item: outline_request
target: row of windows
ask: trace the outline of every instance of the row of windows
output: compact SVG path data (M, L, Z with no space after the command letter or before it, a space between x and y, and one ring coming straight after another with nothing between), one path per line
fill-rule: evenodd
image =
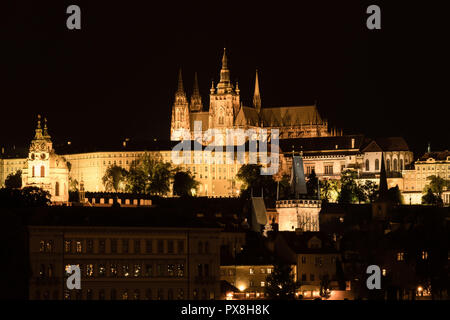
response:
M309 276L309 280L307 279L307 275L306 273L302 273L301 277L301 281L313 281L322 280L319 278L321 278L320 276L316 278L314 273L310 273ZM332 275L331 279L335 279L336 276L334 275ZM328 277L328 275L325 276Z
M144 262L126 263L104 262L106 263L92 264L86 264L78 265L83 276L88 278L101 277L125 278L134 277L185 277L185 268L184 263L175 262L171 263L162 263ZM70 266L66 265L66 272Z
M315 257L311 257L311 263L314 263L315 266L322 266L323 264L328 262L328 259L323 257ZM306 264L308 259L307 256L302 256L301 259L302 264ZM330 260L330 262L332 265L336 263L336 257L331 257ZM311 247L309 248L320 248L320 245L316 244L311 244ZM342 220L343 223L343 218L341 218Z
M154 253L161 254L185 254L185 241L181 240L145 239L147 240L137 239L102 239L70 240L69 239L64 241L64 253L78 253L76 254L86 253L90 254L95 253L103 254L105 253L145 253L150 254ZM107 251L107 244L109 244L109 250Z
M396 260L400 262L401 261L405 261L406 257L406 253L404 252L398 252L396 256ZM426 251L422 251L420 256L422 260L428 260L428 252Z
M249 273L250 275L254 275L258 273L258 272L261 274L271 274L273 270L272 268L249 268ZM221 271L220 271L222 276L236 276L236 269L234 268L229 268L225 269L221 269Z
M113 288L109 290L102 289L96 290L88 288L89 289L73 290L64 290L64 300L107 300L105 299L114 300L172 300L176 299L181 300L185 299L185 293L183 288L173 289L163 289L161 288L153 290L149 288L143 290L139 289L122 289L118 290ZM43 291L37 290L35 294L35 300L50 300L50 291L48 290ZM56 300L59 299L59 290L54 290L52 299Z

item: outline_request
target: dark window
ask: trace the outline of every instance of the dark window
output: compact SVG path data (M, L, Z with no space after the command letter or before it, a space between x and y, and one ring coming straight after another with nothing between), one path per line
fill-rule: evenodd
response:
M203 274L203 266L202 264L198 264L197 271L198 269L198 275L200 278Z
M92 239L88 239L86 245L88 246L86 247L87 253L93 253L93 241Z
M128 239L123 239L122 242L122 253L128 253L129 251L129 243Z
M117 253L117 239L111 239L111 253Z
M370 164L369 160L366 160L365 164L366 170L366 171L370 171Z
M207 278L209 275L209 264L205 264L204 267L204 274Z
M184 253L184 242L183 240L179 240L178 243L178 253L180 254Z
M306 274L302 274L302 281L307 281L307 277Z
M45 177L45 167L43 166L41 166L41 177Z
M55 196L59 196L59 192L60 190L59 186L59 182L56 182L55 185Z
M375 169L376 171L380 170L379 167L379 159L376 159L375 162Z
M158 245L157 243L158 247L158 253L164 253L164 244L163 240L158 240Z
M134 251L135 253L139 253L141 252L141 248L140 247L141 242L138 238L137 240L134 240Z
M172 254L173 252L174 254L174 242L171 240L170 239L167 243L168 247L168 253Z
M99 242L99 253L105 253L106 249L105 251L106 246L105 243L106 245L105 239L100 239Z
M152 240L146 240L146 253L152 253L152 244L153 246Z

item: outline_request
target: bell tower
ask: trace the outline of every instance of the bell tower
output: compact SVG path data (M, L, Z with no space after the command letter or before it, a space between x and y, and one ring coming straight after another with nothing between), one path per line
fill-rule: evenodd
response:
M45 189L50 188L50 180L49 176L50 166L50 156L53 151L52 143L50 135L48 134L47 121L48 120L44 119L44 125L42 129L41 124L41 117L39 114L38 117L37 126L35 130L35 135L30 145L28 157L28 174L27 181L23 181L23 185L35 185Z

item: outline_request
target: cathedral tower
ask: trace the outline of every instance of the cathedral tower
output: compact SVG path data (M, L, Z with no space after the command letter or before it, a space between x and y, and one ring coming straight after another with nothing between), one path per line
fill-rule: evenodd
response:
M220 73L220 80L216 88L211 88L210 92L209 125L209 129L223 129L232 128L234 125L234 121L240 107L240 98L239 91L235 90L230 80L230 71L228 68L228 62L226 52L225 48L222 60L222 67Z
M175 94L175 98L174 103L172 108L171 131L171 140L183 140L183 130L190 130L189 110L189 106L185 91L183 85L181 68L180 67L178 78L178 86L177 90Z

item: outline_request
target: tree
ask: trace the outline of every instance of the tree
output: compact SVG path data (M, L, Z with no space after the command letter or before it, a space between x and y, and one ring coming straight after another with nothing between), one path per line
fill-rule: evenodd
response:
M122 189L124 189L123 183L126 181L127 173L126 169L116 165L109 165L102 179L103 184L105 187L106 191L110 191L115 190L113 191L117 192Z
M39 207L44 207L50 205L51 201L50 202L51 197L50 193L41 189L37 187L25 187L21 189L12 189L6 188L0 189L0 207L7 208L16 208Z
M185 196L193 196L195 193L199 184L194 178L191 174L190 172L178 171L174 176L173 191L174 195ZM194 189L194 193L193 195L193 191Z
M15 173L10 173L5 180L5 187L11 189L20 189L22 186L22 172L23 171L19 170Z
M366 196L361 186L356 182L357 176L357 172L352 170L345 170L341 175L341 189L338 196L338 202L347 204L356 202L360 203L366 200Z
M398 186L394 187L393 187L388 190L388 197L391 202L397 204L402 204L403 201L402 196L400 190Z
M430 187L427 192L422 198L422 204L431 205L442 205L443 201L442 202L442 198L437 197L432 191Z
M434 175L431 176L427 177L427 178L430 182L429 184L425 186L424 191L424 193L427 193L430 189L437 197L442 198L442 194L443 192L446 188L450 188L450 180L446 180L438 176Z
M126 178L126 182L125 191L133 193L146 193L146 188L148 177L141 166L139 166L139 160L133 160L132 162Z
M371 203L375 201L376 200L378 196L378 192L379 188L377 184L374 182L370 180L366 180L364 184L361 187L365 195L367 200Z
M155 166L151 168L149 177L150 181L149 189L149 193L154 194L162 195L166 195L170 190L170 182L172 177L171 164L167 163L158 162Z
M300 287L300 283L295 281L294 276L291 265L285 263L278 259L274 262L274 269L272 273L266 278L267 284L265 289L268 299L275 300L290 300L295 299L296 290Z
M319 182L320 186L321 198L323 201L328 202L331 200L335 201L337 198L339 187L339 181L330 179L326 179L328 180L320 180Z
M307 192L309 196L317 196L318 187L319 181L316 175L315 170L312 170L311 174L309 175L307 180L306 182Z

